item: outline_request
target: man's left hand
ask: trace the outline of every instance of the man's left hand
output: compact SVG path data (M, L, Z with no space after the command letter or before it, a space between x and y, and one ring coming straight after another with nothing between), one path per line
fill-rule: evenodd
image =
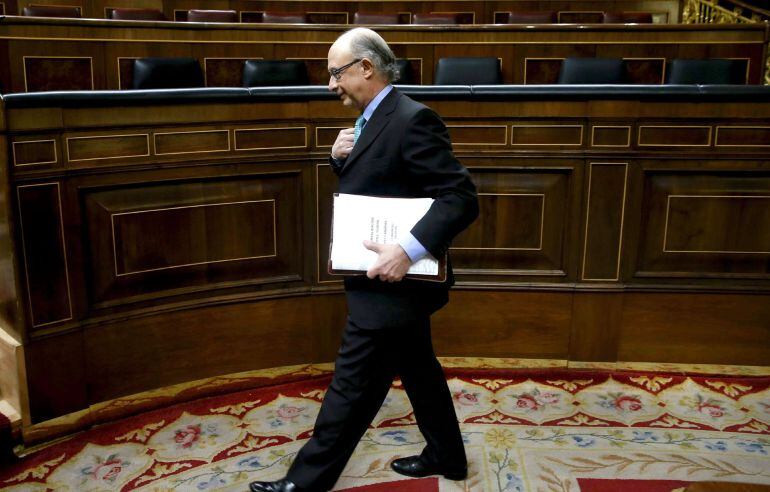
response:
M378 254L377 261L367 270L367 277L371 279L378 277L383 281L392 282L401 281L406 274L411 264L411 260L401 246L397 244L386 245L365 240L364 245L366 248Z

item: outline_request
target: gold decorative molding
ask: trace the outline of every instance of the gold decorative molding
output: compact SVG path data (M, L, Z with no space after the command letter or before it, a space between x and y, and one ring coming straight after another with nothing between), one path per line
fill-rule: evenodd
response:
M583 143L583 132L584 128L583 125L570 125L548 124L537 124L527 125L515 124L511 126L511 145L514 146L581 146ZM513 139L516 128L579 128L580 130L578 141L577 143L565 143L561 142L553 143L514 143Z
M231 151L231 145L230 130L198 130L196 131L161 132L153 133L153 140L155 151L155 155L177 155L186 154L203 153L226 152ZM227 148L207 150L197 150L178 152L157 152L158 142L158 137L163 136L192 134L194 133L200 133L198 134L206 133L210 134L223 133L227 135Z
M625 148L630 147L631 139L631 125L592 125L591 130L591 147L604 147ZM610 144L599 144L595 143L595 131L598 127L599 129L606 128L611 128L615 129L624 128L626 129L627 140L626 144L622 145Z
M488 129L497 128L497 129L502 128L504 132L502 142L473 142L459 143L452 140L452 146L477 145L483 146L486 145L504 146L507 145L508 138L507 137L507 125L447 125L447 129L458 128L490 128Z
M487 196L518 196L537 197L541 198L540 229L540 235L538 241L538 247L455 247L450 247L451 250L489 250L512 251L538 251L542 250L544 232L545 210L545 200L546 198L544 193L477 193L478 197Z
M88 161L110 159L133 158L138 157L147 157L151 155L150 152L149 136L148 132L143 134L126 134L104 135L83 136L71 137L66 137L67 162L73 162ZM84 158L72 158L72 154L71 141L79 140L82 141L115 138L120 138L122 137L144 137L146 150L144 153L112 156L104 156Z
M234 135L235 145L234 150L238 151L249 150L266 150L281 149L304 148L308 148L307 128L303 126L304 127L275 127L253 128L240 128L234 130ZM271 131L275 130L289 131L302 130L304 142L302 145L284 146L254 147L239 147L238 142L238 132L248 132Z
M760 147L770 147L770 138L768 138L767 143L761 144L720 144L720 130L726 130L724 131L735 129L742 130L749 130L753 129L758 130L766 130L770 135L770 126L725 126L719 125L716 127L715 140L715 147L733 147L737 148Z
M638 127L637 140L637 145L641 147L709 147L711 144L712 126L693 125L684 125L680 126L676 125L641 125ZM690 129L708 129L707 140L705 144L691 144L687 143L683 144L672 144L650 143L642 143L642 131L647 128L663 128L675 130Z

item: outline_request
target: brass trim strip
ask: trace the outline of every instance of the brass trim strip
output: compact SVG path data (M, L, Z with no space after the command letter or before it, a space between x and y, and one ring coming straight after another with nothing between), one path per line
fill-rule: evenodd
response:
M25 276L26 280L27 298L29 308L31 324L33 328L37 328L63 322L73 319L73 313L71 299L71 289L68 271L68 265L66 247L66 243L64 233L64 224L62 211L60 186L59 182L48 182L28 185L20 185L16 187L20 229L22 242L22 247ZM64 265L65 277L67 288L67 296L69 312L69 317L44 323L36 324L34 320L34 312L31 300L31 295L26 247L24 239L24 229L21 211L21 204L20 189L29 187L48 186L56 186L57 192L57 199L60 221L60 234L62 242L62 249L64 260Z
M631 125L592 125L591 130L591 147L602 147L625 148L630 147L631 129ZM595 128L625 128L628 130L627 135L627 142L625 145L597 144L595 142Z
M696 253L719 254L770 254L770 251L732 251L710 250L669 250L667 247L667 236L669 221L670 204L671 198L747 198L770 199L770 196L758 195L667 195L667 202L664 226L664 233L663 238L662 251L666 253Z
M641 125L638 127L637 140L637 145L641 147L707 147L711 146L712 126L690 125L677 126L673 125ZM682 129L687 129L706 128L709 130L708 135L708 143L704 144L645 144L641 143L641 133L643 128L659 128Z
M254 128L244 128L234 129L234 137L235 145L234 150L265 150L280 149L303 148L308 148L308 136L307 127L301 127L276 127ZM237 133L240 131L256 131L279 130L297 130L302 128L304 139L304 145L300 146L267 147L254 147L242 148L238 146L238 142Z
M447 125L447 129L452 128L504 128L504 139L502 143L458 143L452 142L452 146L469 145L493 145L500 146L498 145L506 146L508 141L507 134L508 125Z
M153 133L153 140L155 151L155 155L172 155L206 153L225 152L231 151L231 145L230 130L199 130L197 131L162 132L157 133ZM225 133L227 136L227 149L215 150L188 151L180 152L157 152L157 137L160 135L172 135L191 134L193 133Z
M23 71L24 84L25 92L29 92L28 88L27 73L27 59L68 59L72 60L77 59L89 59L89 67L91 82L91 90L94 90L95 86L94 80L93 57L83 56L74 56L52 55L45 56L33 55L24 55L22 57L24 70ZM76 40L68 39L71 41L78 41ZM30 39L36 39L35 37Z
M149 133L145 134L129 134L107 135L82 136L70 137L66 137L67 157L67 162L75 162L99 160L144 157L150 156ZM145 154L141 154L118 156L111 156L77 159L72 159L71 156L70 140L82 140L106 138L129 137L139 137L144 136L145 138L147 150Z
M622 162L589 162L589 176L585 223L584 236L583 255L581 269L581 280L588 281L618 281L620 278L620 269L622 254L623 234L627 192L628 186L628 170L629 164ZM618 246L616 270L616 274L614 278L593 278L585 277L585 265L587 253L587 239L589 222L590 206L592 169L594 165L620 165L624 166L624 179L620 227L618 241Z
M478 196L534 196L542 198L541 205L540 234L538 248L508 247L449 247L453 250L489 250L512 251L538 251L542 250L543 244L544 231L545 203L546 197L544 193L477 193Z
M583 133L584 125L553 125L545 124L523 125L515 125L511 125L511 145L514 146L579 146L583 145ZM513 143L513 129L518 127L519 128L539 128L543 127L558 128L580 128L580 132L579 143L545 143L541 144L523 143Z
M56 139L46 139L42 140L16 141L12 142L12 155L13 163L14 167L22 167L35 165L56 164L58 161L58 155L56 143ZM54 161L44 161L21 164L18 164L16 158L16 144L35 143L39 143L42 142L53 142L54 146Z
M113 246L113 258L115 270L115 276L118 277L163 270L218 263L263 258L277 257L277 231L275 199L265 199L261 200L253 200L230 202L223 202L186 206L168 207L162 208L110 214L111 227ZM117 251L115 235L115 216L149 213L170 210L174 210L225 205L230 205L250 203L268 202L272 203L273 219L273 237L274 249L273 254L248 257L234 258L202 262L198 262L144 270L130 271L123 273L118 273L117 258Z
M745 145L733 144L719 144L719 130L722 128L729 129L733 128L748 129L765 129L770 130L770 126L743 126L721 125L716 125L715 138L714 147L733 147L742 148L765 147L770 147L770 143L768 144Z

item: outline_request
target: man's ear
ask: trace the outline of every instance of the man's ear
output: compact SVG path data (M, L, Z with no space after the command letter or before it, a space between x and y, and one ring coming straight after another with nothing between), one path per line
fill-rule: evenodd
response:
M374 75L374 71L373 64L368 58L364 58L360 63L361 63L364 78L368 79L372 77Z

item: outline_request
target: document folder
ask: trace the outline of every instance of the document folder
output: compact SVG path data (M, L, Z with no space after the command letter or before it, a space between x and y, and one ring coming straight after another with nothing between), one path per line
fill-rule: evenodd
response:
M387 244L396 244L425 214L433 202L432 198L401 198L379 197L345 194L335 194L333 204L332 234L328 272L333 275L359 275L365 273L377 259L378 254L365 248L363 242L367 239L376 243ZM442 282L446 280L447 254L438 260L429 255L412 264L405 278Z

